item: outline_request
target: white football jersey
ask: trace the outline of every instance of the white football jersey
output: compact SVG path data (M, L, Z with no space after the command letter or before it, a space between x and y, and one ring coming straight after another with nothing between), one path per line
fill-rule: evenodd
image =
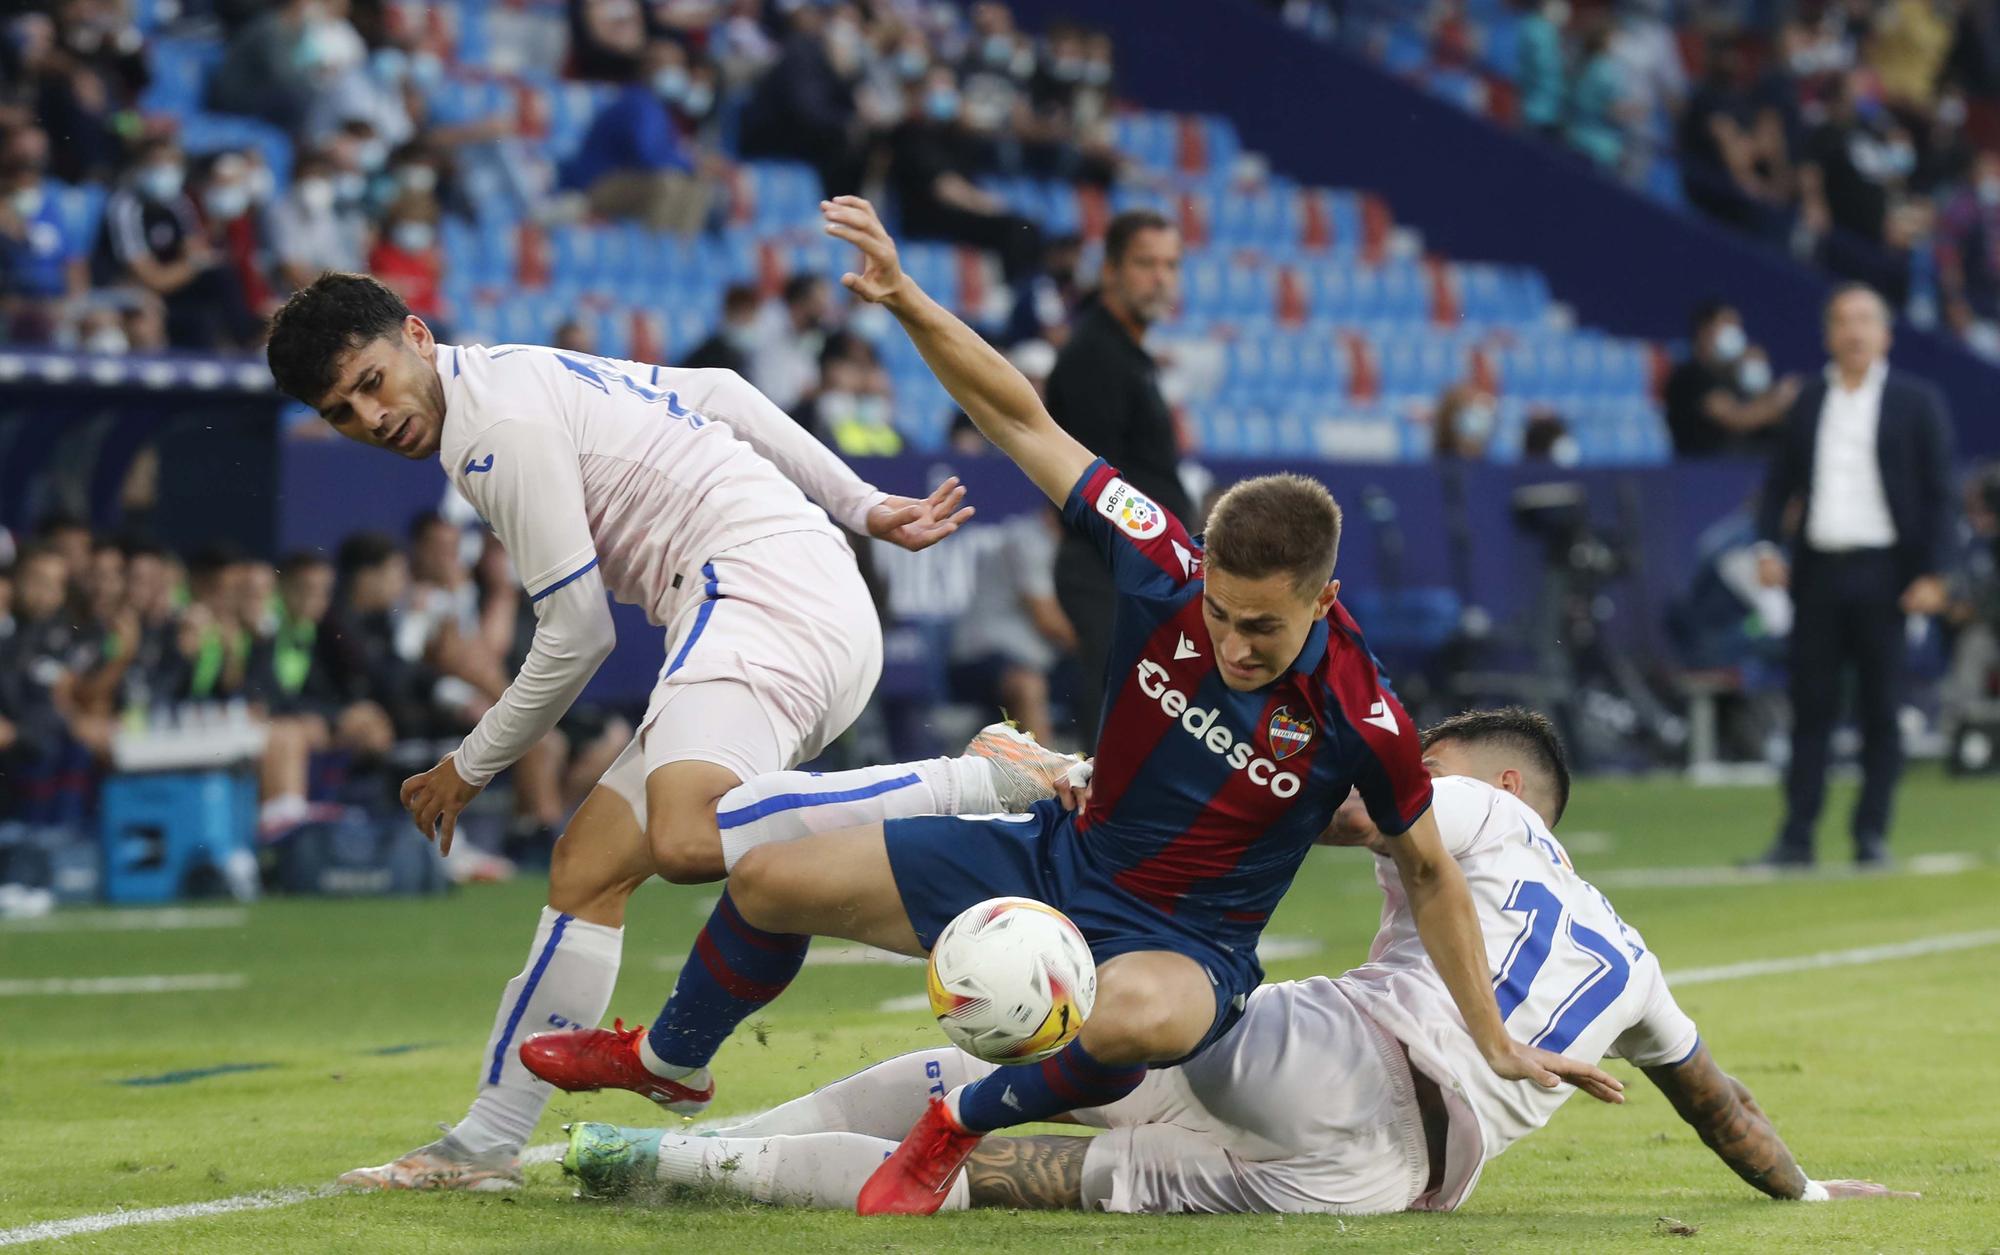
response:
M1516 1039L1591 1063L1612 1054L1641 1067L1676 1063L1690 1056L1698 1044L1697 1028L1672 999L1658 961L1638 933L1623 922L1603 894L1577 874L1566 852L1533 809L1511 794L1470 778L1446 777L1433 781L1433 810L1446 848L1460 863L1476 905L1501 1013ZM1486 1065L1423 945L1392 859L1377 856L1377 878L1386 895L1382 923L1365 964L1334 981L1341 991L1407 1046L1414 1064L1443 1083L1452 1118L1445 1181L1416 1206L1443 1209L1454 1206L1472 1186L1484 1161L1545 1124L1574 1089L1502 1080Z
M798 471L764 457L748 406L770 404L732 373L658 367L535 346L438 346L437 364L447 405L439 456L452 483L503 541L530 597L538 600L596 565L613 598L643 608L655 625L669 623L680 605L703 594L702 566L712 555L748 541L791 531L839 532L786 473ZM850 474L832 485L801 481L844 519L880 497ZM794 440L803 433L774 406L753 421L783 425L766 433Z

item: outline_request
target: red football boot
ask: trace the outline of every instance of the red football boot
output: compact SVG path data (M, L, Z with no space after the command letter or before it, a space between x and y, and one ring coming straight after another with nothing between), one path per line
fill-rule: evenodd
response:
M933 1215L945 1202L955 1178L984 1135L964 1130L941 1099L932 1098L925 1112L895 1151L878 1167L863 1186L857 1198L856 1211L862 1216L896 1214Z
M522 1064L535 1076L568 1092L586 1092L610 1088L632 1091L675 1113L686 1116L698 1114L708 1106L716 1093L712 1076L706 1066L676 1081L652 1073L639 1058L638 1045L647 1028L643 1024L627 1030L619 1018L610 1031L600 1028L539 1033L524 1040L517 1051Z

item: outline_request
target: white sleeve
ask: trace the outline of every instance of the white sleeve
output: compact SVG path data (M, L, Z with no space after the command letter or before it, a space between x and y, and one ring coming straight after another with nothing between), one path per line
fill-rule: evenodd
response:
M849 531L867 535L867 513L888 496L858 476L849 465L738 373L724 368L672 371L673 386L685 404L709 417L727 424L732 433L748 443Z
M1639 1067L1669 1066L1683 1062L1693 1054L1700 1043L1698 1027L1678 1006L1672 995L1656 958L1649 951L1635 968L1635 976L1642 966L1651 985L1639 1019L1613 1042L1611 1053Z
M506 546L534 606L538 624L527 658L501 697L462 742L453 762L466 783L483 786L539 741L565 713L615 644L615 633L585 513L575 448L557 427L513 419L496 425L473 444L464 478L465 494Z

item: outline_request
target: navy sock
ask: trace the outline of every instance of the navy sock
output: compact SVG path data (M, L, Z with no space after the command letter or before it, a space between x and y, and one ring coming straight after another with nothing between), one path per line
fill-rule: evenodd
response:
M1147 1070L1144 1065L1108 1065L1089 1055L1080 1041L1074 1041L1059 1053L1038 1063L1004 1067L966 1086L958 1095L957 1114L961 1124L969 1131L982 1133L1010 1126L1047 1120L1065 1112L1102 1106L1124 1097L1138 1087Z
M654 1054L665 1063L693 1068L706 1065L739 1023L782 993L801 969L810 939L805 935L767 932L748 924L725 891L698 937L680 973L673 993L646 1038Z

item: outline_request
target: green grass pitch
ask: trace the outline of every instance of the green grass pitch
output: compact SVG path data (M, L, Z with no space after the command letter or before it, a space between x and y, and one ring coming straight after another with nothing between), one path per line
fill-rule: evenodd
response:
M1622 1110L1573 1099L1550 1127L1492 1164L1466 1208L1454 1216L1149 1218L985 1212L906 1222L703 1202L671 1208L576 1201L552 1164L532 1168L519 1196L345 1196L61 1238L26 1250L189 1251L989 1250L1086 1248L1410 1251L1991 1251L2000 1248L2000 946L1986 945L1866 964L1703 981L1678 990L1722 1064L1751 1086L1812 1174L1869 1177L1925 1194L1921 1202L1792 1207L1763 1201L1716 1162L1633 1069L1611 1065L1633 1088ZM525 956L541 889L534 881L469 889L436 901L268 901L225 926L150 932L0 925L0 1060L0 1234L36 1222L322 1186L346 1167L389 1159L462 1113L499 992ZM1643 870L1719 867L1763 847L1776 820L1776 789L1693 789L1672 780L1586 782L1558 834L1673 972L2000 930L2000 785L1915 772L1900 798L1896 875L1698 883ZM914 968L817 965L720 1055L718 1114L759 1110L891 1053L940 1040L924 1012L880 1013L878 1003L922 989ZM1271 964L1273 979L1340 969L1360 959L1379 909L1362 855L1316 851L1269 931L1318 943L1318 954ZM713 892L653 885L634 900L615 1014L644 1021L658 1006ZM241 974L239 989L116 997L19 995L22 981L190 973ZM545 1144L573 1117L644 1123L652 1109L626 1094L557 1098L535 1139ZM1835 789L1822 852L1836 866L1846 855L1838 828L1852 789ZM269 1065L151 1087L120 1084L130 1078L229 1065Z

